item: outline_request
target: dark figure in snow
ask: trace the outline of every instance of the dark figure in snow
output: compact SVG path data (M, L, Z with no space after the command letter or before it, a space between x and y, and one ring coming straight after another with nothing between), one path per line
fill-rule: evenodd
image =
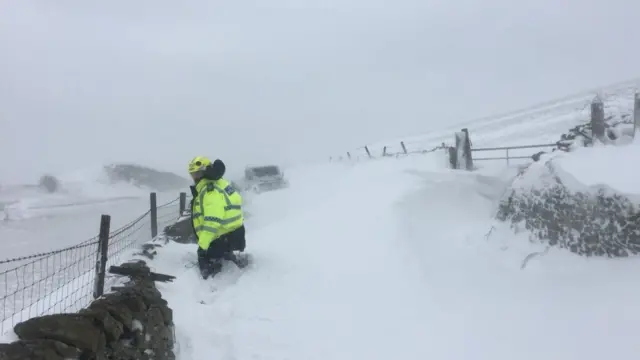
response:
M243 252L246 246L244 220L242 207L243 199L230 182L222 178L225 171L225 166L223 162L217 159L212 163L208 158L199 156L193 159L189 164L188 170L195 184L190 187L193 197L191 205L191 215L194 231L198 240L198 263L201 274L205 279L219 271L222 265L221 260L229 260L241 266L237 257L233 252L237 250Z

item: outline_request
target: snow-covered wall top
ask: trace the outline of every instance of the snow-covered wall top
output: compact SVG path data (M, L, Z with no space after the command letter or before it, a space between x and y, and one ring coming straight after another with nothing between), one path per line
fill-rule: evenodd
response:
M629 195L640 195L640 162L640 140L625 146L607 146L597 145L593 147L580 148L570 153L560 154L553 159L557 168L568 176L575 178L579 183L589 187L610 187L614 190Z
M501 201L497 215L498 219L511 222L513 229L517 232L527 229L531 234L531 240L547 242L551 245L566 248L581 255L592 256L626 256L640 253L640 187L635 164L640 164L640 141L624 146L600 146L578 149L570 153L559 153L543 156L541 160L530 165L515 178L510 189Z

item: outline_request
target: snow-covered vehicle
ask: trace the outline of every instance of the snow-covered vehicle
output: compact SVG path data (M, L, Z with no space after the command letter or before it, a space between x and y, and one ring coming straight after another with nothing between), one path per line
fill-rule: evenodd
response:
M257 193L284 188L289 186L288 180L284 179L284 174L278 166L274 165L267 165L263 166L253 166L245 168L245 173L244 180L246 185L245 188L249 190Z

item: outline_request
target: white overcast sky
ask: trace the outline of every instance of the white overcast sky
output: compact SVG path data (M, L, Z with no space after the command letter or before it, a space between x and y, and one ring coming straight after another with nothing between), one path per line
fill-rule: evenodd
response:
M482 0L170 0L0 0L0 182L32 181L45 172L62 173L91 165L128 160L185 174L186 164L196 154L222 158L233 171L243 168L246 163L289 163L321 158L374 141L419 132L528 105L602 85L636 77L640 74L638 21L640 0L538 0L534 1Z

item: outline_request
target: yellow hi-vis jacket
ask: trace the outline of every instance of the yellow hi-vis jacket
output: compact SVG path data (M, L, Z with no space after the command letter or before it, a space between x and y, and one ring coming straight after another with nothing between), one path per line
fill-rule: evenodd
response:
M198 246L204 250L207 250L212 242L224 235L242 226L244 219L242 209L242 197L226 179L220 179L216 181L207 179L201 179L195 186L196 192L192 205L192 223L198 239Z

